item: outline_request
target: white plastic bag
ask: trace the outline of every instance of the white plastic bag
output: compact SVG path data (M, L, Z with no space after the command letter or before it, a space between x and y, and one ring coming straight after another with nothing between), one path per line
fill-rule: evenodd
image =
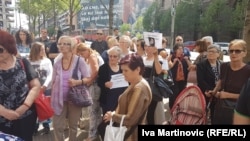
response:
M114 127L113 124L112 119L111 117L110 124L106 126L106 129L104 137L104 141L123 141L125 136L125 134L127 130L126 126L122 126L125 116L124 114L122 117L122 119L120 125L120 127Z

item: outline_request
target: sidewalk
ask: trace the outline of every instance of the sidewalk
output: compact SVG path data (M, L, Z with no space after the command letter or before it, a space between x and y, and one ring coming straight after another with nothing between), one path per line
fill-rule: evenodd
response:
M50 123L50 133L48 134L43 134L42 136L41 131L43 128L41 124L40 125L38 131L39 129L38 135L34 136L33 137L33 141L54 141L53 129L51 124L53 123ZM87 138L88 134L88 131L84 130L82 130L79 128L78 127L77 140L78 141L82 141ZM169 120L170 116L170 110L168 106L169 99L168 98L164 98L163 101L166 115L166 119ZM68 141L68 130L65 130L65 139L66 137L65 141ZM97 139L96 141L98 141Z
M38 132L39 134L35 136L33 136L33 141L54 141L53 129L52 127L49 134L43 134L42 136L41 131L41 127L42 129L41 125L39 128L39 132ZM77 141L82 141L87 138L88 134L89 133L85 130L82 130L78 129L77 137ZM68 141L68 130L65 130L65 139L66 137L65 141Z

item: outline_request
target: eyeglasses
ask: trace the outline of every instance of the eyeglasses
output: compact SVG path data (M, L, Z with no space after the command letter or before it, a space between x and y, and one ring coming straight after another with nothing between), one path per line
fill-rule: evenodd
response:
M66 45L69 46L72 44L68 43L58 43L57 46L63 46L61 45L66 46Z
M218 53L218 51L210 50L206 52L210 53Z
M234 49L236 50L229 50L229 53L232 54L235 52L235 54L241 54L239 53L244 52L244 50Z
M102 33L95 33L98 35L102 35Z
M3 53L5 49L4 48L0 48L0 53Z
M109 58L117 58L119 56L115 55L109 55Z

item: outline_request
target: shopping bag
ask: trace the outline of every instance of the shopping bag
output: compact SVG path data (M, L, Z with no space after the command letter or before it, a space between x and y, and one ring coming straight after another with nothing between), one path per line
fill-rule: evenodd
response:
M35 103L35 105L37 113L38 120L41 121L51 118L54 114L54 112L51 106L50 101L50 97L46 96L45 95L43 92L44 91L40 91L39 95L36 99L34 103Z
M104 137L104 141L124 141L125 134L127 130L126 126L122 126L125 116L126 115L123 115L121 121L120 126L118 127L113 126L112 118L111 117L110 124L106 126L105 134Z

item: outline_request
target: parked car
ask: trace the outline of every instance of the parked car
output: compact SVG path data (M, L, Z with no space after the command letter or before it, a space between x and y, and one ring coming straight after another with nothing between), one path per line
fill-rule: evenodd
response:
M215 42L213 43L219 45L221 50L224 55L227 55L228 54L229 44L228 42Z
M189 48L190 51L193 51L195 47L195 41L187 41L183 43L185 45L183 46Z

